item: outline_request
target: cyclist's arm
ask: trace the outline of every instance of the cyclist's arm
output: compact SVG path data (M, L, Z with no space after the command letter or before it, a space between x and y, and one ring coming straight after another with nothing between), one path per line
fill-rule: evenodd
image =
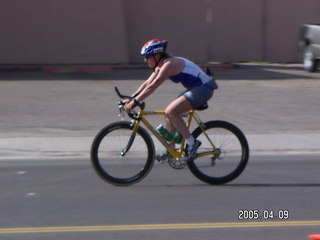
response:
M143 97L143 93L154 80L156 78L159 71L157 68L144 83L142 83L135 93L132 95L135 99L137 101L142 101L141 94ZM124 99L125 105L125 110L129 113L135 105L135 101L134 101L127 99L125 101Z
M156 90L165 80L175 72L174 66L171 61L168 61L164 63L164 65L160 68L156 69L154 73L154 77L152 74L150 77L146 82L143 89L142 90L136 97L137 102L138 101L142 101Z
M147 86L149 85L149 81L150 83L156 76L156 72L154 71L149 77L147 80L142 83L132 96L138 96L146 87Z

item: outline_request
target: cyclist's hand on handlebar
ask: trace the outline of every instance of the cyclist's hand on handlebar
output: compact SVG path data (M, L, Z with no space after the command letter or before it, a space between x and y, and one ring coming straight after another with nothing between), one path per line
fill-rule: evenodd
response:
M125 103L124 108L127 113L130 113L132 110L136 105L136 104L133 100L131 101L128 99L127 99L123 101Z

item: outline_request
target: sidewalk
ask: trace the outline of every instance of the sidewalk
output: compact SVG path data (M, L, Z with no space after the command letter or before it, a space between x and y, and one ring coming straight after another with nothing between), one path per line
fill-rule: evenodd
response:
M115 121L118 112L115 105L117 100L114 91L114 85L126 92L130 92L137 87L136 79L140 81L145 79L145 70L112 71L110 67L119 69L129 66L94 66L98 67L108 67L103 70L112 72L103 73L101 77L104 81L94 81L101 78L95 76L100 74L88 74L78 73L74 81L50 81L69 79L69 74L44 74L32 73L26 76L25 72L10 73L2 72L2 78L0 92L1 108L0 159L46 159L71 158L90 159L90 148L94 137L98 130L107 123ZM205 120L216 119L221 119L232 122L246 134L249 144L251 155L262 154L320 154L320 132L319 128L320 114L315 114L318 110L320 83L317 77L320 73L310 74L293 66L286 66L278 65L249 67L245 65L238 68L234 65L212 64L211 67L233 67L235 68L214 72L219 82L219 90L210 104L212 111L201 112L201 118ZM156 94L147 101L150 107L160 109L168 103L172 97L181 92L181 86L167 81L158 89ZM71 71L87 71L86 66L78 66ZM36 66L27 66L33 71L48 71L45 66L41 69L31 69ZM59 66L56 70L50 65L50 71L67 71ZM90 66L90 70L94 71L103 69ZM156 140L156 150L162 150L163 146L159 147ZM64 66L68 71L70 66ZM14 81L15 79L28 81ZM136 68L143 66L137 64ZM65 79L62 75L68 75Z
M5 138L0 141L0 160L19 159L70 159L74 158L83 159L89 159L90 155L90 148L94 137L16 137L11 138ZM300 154L320 154L320 134L267 134L265 135L248 135L247 138L249 144L251 156L255 155ZM163 148L157 140L154 140L156 150L161 151Z

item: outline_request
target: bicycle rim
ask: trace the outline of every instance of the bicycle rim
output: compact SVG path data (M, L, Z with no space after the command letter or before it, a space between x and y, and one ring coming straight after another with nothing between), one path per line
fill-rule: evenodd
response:
M154 162L154 148L153 143L148 133L143 128L139 127L129 151L124 153L124 151L128 145L129 140L132 134L132 128L129 122L120 122L109 125L98 134L93 143L91 153L91 159L95 170L102 179L110 183L117 185L130 185L139 182L148 174L152 167Z
M205 133L198 127L193 133L194 137L203 142L198 151L199 157L188 163L188 166L191 171L196 177L205 182L211 184L223 184L231 181L240 175L245 168L247 164L249 156L249 149L247 141L243 134L236 126L224 121L212 121L204 124ZM213 149L214 150L210 141L214 144L219 153L220 154L213 154ZM201 156L202 153L211 152L212 153L205 156ZM208 139L209 136L210 142Z

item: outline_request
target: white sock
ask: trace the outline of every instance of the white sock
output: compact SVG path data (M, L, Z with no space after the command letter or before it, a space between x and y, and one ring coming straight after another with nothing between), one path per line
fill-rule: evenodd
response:
M195 142L195 138L192 136L187 139L188 146L193 146Z

